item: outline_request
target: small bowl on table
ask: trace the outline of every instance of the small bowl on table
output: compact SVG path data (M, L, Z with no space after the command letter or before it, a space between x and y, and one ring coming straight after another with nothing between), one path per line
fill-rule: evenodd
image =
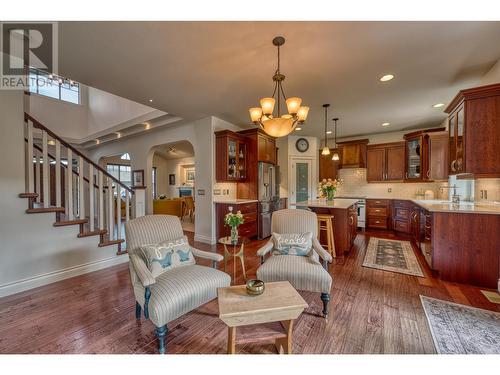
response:
M263 281L255 279L251 279L246 282L246 288L247 294L254 295L260 295L264 292L265 288L265 285Z

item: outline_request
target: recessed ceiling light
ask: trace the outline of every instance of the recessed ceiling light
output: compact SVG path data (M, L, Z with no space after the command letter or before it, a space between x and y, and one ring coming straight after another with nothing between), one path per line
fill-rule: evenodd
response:
M149 102L153 102L153 99L149 99Z
M326 134L332 134L332 131L327 131Z
M95 140L95 141L97 145L100 144L100 140L98 139Z
M122 136L120 132L116 132L115 134L117 135L117 138L121 138L121 136Z
M150 125L149 123L144 123L145 126L145 130L149 130L151 126Z
M438 103L436 104L435 104L431 107L435 108L439 108L444 106L444 103Z
M390 125L390 123L389 122L385 122L381 124L383 127L386 127Z
M390 74L389 74L382 76L380 79L380 81L384 82L392 80L394 77L394 75Z
M296 129L294 130L299 131L303 129L300 127L296 127Z

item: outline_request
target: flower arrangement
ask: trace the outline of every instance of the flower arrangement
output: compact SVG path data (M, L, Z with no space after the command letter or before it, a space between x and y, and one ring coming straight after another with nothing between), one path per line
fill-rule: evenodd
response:
M225 215L224 220L225 225L230 226L231 228L231 240L233 241L237 241L238 237L238 232L237 227L245 222L243 216L240 211L233 213L233 208L229 206L229 211L230 212Z
M158 196L158 199L161 200L167 199L167 196L164 194L162 194Z
M340 180L334 179L335 180L329 179L324 179L318 183L318 192L320 197L325 197L329 201L333 200L337 189L343 182L343 180L339 179Z

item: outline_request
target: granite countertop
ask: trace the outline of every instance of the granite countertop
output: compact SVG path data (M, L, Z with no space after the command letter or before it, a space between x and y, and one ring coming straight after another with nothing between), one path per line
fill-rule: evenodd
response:
M227 198L229 199L214 199L214 203L233 204L240 204L253 203L258 202L258 200L252 199L238 199L232 198L234 199Z
M359 199L350 199L336 198L332 201L326 201L326 199L317 199L300 202L294 203L289 204L295 206L302 206L322 208L333 208L346 209L357 203Z
M451 202L439 200L410 200L414 203L428 211L432 212L455 213L489 214L500 215L500 203L488 202L466 202L464 201L457 205L451 203Z

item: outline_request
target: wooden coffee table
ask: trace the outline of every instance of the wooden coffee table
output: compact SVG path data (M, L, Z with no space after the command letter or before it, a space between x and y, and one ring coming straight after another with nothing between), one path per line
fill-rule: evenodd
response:
M218 289L219 318L228 326L228 354L235 354L235 343L244 343L274 340L278 352L290 354L292 350L292 336L293 322L303 311L308 305L288 281L266 283L264 294L257 296L247 294L245 285L232 286ZM240 337L236 338L236 327L241 327ZM260 325L262 326L244 327L251 325Z

